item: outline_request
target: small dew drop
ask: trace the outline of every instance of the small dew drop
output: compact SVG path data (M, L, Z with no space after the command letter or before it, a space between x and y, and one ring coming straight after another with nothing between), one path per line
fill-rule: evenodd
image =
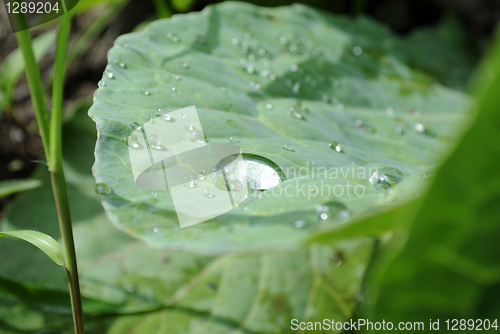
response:
M204 192L204 197L209 198L214 198L215 196L209 189L205 189Z
M274 106L270 103L266 104L266 106L267 109L272 109L273 107Z
M296 228L300 228L305 226L306 224L307 223L303 220L296 220L294 224Z
M159 136L157 135L150 135L148 139L149 146L154 149L161 149L161 140Z
M232 120L227 120L227 124L232 127L235 128L237 127L237 124Z
M177 74L171 74L171 76L175 81L179 81L181 80L181 76Z
M186 69L190 67L190 64L187 62L183 62L181 65L182 68L186 68Z
M173 119L170 114L161 114L160 116L159 114L159 118L164 121L171 122ZM160 110L161 112L161 109Z
M321 213L320 216L321 221L322 220L326 220L328 217L327 213Z
M415 130L418 132L423 133L425 132L425 128L423 124L419 123L415 125Z
M104 183L97 183L96 186L95 190L97 194L102 195L108 195L112 193L112 189L108 184Z
M197 187L195 183L194 184L194 179L191 175L188 175L184 176L184 178L185 181L184 186L188 188L193 188Z
M125 63L123 61L116 59L114 62L121 68L126 69L127 67Z
M301 113L297 111L292 107L286 111L291 116L297 119L304 120L305 120L305 118Z
M107 70L105 71L104 72L104 76L108 78L109 79L114 79L115 77L113 73Z
M296 94L299 92L300 86L300 82L296 82L293 87L292 90L293 93Z
M362 53L362 48L358 46L357 46L353 48L353 54L357 56L361 55Z
M229 142L235 144L240 142L240 139L239 138L235 136L231 136L229 139Z
M205 174L200 172L201 173L197 173L196 176L198 180L202 181L206 179L206 178Z
M343 153L343 151L341 146L342 145L337 142L338 141L333 141L328 144L329 148L330 148L336 151L336 152Z
M159 232L159 228L158 227L154 227L156 228L153 228L153 231L155 234Z
M191 131L193 131L195 129L193 125L191 124L186 126L185 125L185 129Z
M181 115L180 113L179 118L184 119L186 118L186 116L182 114Z
M298 69L298 65L294 64L293 63L290 67L290 71L292 72L296 72Z
M152 94L150 92L145 89L141 89L142 94L146 96L150 96Z
M171 91L177 91L177 88L175 87L170 88L173 90Z
M394 113L394 112L393 108L390 108L390 107L386 109L386 113L388 116L392 116Z
M132 125L131 126L133 130L141 130L142 128L142 127L139 123L135 122L134 122L130 124Z
M127 142L130 147L134 148L138 148L139 146L138 139L136 135L132 134L128 136Z
M131 293L135 292L136 288L134 284L130 284L128 285L127 285L126 289Z
M286 143L283 147L284 150L291 152L295 152L294 148L291 146L287 144Z

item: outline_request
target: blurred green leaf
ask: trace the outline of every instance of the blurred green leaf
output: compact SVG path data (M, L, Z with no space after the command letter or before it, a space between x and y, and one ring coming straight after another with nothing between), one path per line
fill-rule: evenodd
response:
M197 0L173 0L171 1L171 5L176 11L183 12L187 12L192 6L195 2Z
M438 162L453 141L456 131L467 119L465 111L470 101L460 88L452 89L442 85L461 87L457 77L447 72L436 71L436 63L446 67L450 52L456 53L454 64L467 76L471 57L455 44L443 44L452 51L423 56L429 49L423 39L406 40L393 35L388 29L364 17L355 20L329 15L301 5L275 8L261 8L247 4L230 2L208 7L202 11L152 23L147 30L119 37L109 53L109 62L89 114L97 122L98 134L94 171L107 215L121 229L157 248L192 250L209 254L222 254L233 251L287 248L322 230L335 228L385 207L394 206L419 191L421 177ZM131 133L133 122L142 124L156 117L160 110L177 110L192 105L196 106L208 144L229 142L230 137L237 136L242 153L272 161L284 171L308 169L301 178L291 175L272 191L254 194L237 208L201 224L181 230L170 192L145 190L136 186L130 165L127 138ZM340 196L329 193L306 194L299 189L346 186L347 182L367 190L364 196L349 196L347 190ZM400 175L390 190L375 187L369 180L373 167ZM312 174L319 167L330 173L342 169L334 179L319 178ZM316 210L319 205L330 209L328 219L322 220ZM187 201L192 201L190 188L178 190ZM328 145L333 142L340 143L342 152L338 152ZM305 221L301 229L294 226L297 220ZM351 174L353 170L364 172L364 177ZM342 211L350 219L342 219L337 212ZM297 196L286 196L285 189ZM434 38L433 51L440 36Z
M16 49L5 58L0 69L0 111L2 111L6 104L10 105L13 95L13 91L16 84L19 79L24 72L24 63L23 58L19 49ZM55 31L48 31L33 39L33 49L37 61L40 61L49 51L55 41Z
M63 266L65 265L65 260L64 251L61 245L50 236L40 232L27 230L20 231L4 231L0 232L0 237L5 236L10 236L18 238L28 242L35 246L41 250L53 261L57 264Z
M384 319L388 321L425 321L441 319L441 332L445 326L445 319L490 319L492 323L500 313L498 299L500 295L500 245L498 241L500 237L500 172L498 165L500 154L497 143L500 139L500 101L498 94L500 87L500 38L496 42L475 77L474 86L478 101L474 108L476 118L437 173L435 180L415 218L407 235L395 239L378 265L375 277L371 280L371 297L366 306L373 321Z
M0 182L0 198L14 194L20 192L36 188L41 185L41 181L37 179L22 179L18 180L8 180Z

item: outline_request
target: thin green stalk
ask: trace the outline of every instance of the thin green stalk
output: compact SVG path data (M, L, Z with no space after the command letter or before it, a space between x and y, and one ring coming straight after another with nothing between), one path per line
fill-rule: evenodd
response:
M61 15L59 30L56 45L53 91L53 106L50 129L39 69L33 51L29 30L19 31L16 35L25 62L26 74L45 153L49 164L53 191L56 204L65 254L66 269L69 279L69 287L75 330L75 334L84 334L83 313L82 309L75 249L66 187L62 165L62 142L61 138L62 122L62 105L66 54L67 42L69 33L71 14ZM13 15L19 26L25 25L26 19L24 15Z
M49 124L45 99L39 70L32 46L31 36L28 29L16 33L16 37L24 59L26 76L31 94L34 109L47 161L50 157L49 144ZM16 25L21 27L26 24L26 19L24 15L13 15Z
M52 104L52 110L50 124L50 149L49 170L51 175L52 185L54 195L57 209L60 227L66 259L66 268L69 279L69 287L74 324L76 334L85 334L84 326L76 256L69 205L62 163L62 113L64 80L66 65L67 46L70 28L71 14L61 16L57 38L53 81Z

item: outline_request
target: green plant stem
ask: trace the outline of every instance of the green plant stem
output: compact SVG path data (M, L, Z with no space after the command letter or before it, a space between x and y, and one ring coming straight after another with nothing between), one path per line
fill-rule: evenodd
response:
M31 36L28 29L16 33L16 37L24 59L26 76L32 99L32 101L45 153L47 160L50 158L49 146L49 124L44 94L39 70L32 46ZM24 15L13 15L14 19L19 26L25 25L26 19Z
M68 39L70 29L71 15L69 13L60 17L60 24L56 42L56 49L53 81L52 104L52 111L50 123L50 150L49 169L51 177L53 191L55 200L66 259L66 269L69 280L69 287L75 332L77 334L84 334L84 326L76 256L69 205L62 163L62 113L64 80Z

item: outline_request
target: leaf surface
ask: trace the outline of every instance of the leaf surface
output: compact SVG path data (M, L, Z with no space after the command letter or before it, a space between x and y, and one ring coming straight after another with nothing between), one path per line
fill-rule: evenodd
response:
M388 206L398 204L420 190L419 181L440 159L453 140L455 132L468 117L464 112L470 101L460 88L470 69L470 57L447 38L450 34L433 34L433 44L427 44L423 33L407 40L392 35L388 29L365 18L351 20L326 14L301 5L276 8L261 8L242 3L223 3L204 10L152 23L145 31L121 36L110 51L109 62L89 114L96 121L98 130L94 172L106 214L117 227L157 248L189 250L206 254L224 254L237 251L289 248L316 232L333 228ZM234 136L243 154L271 161L285 173L285 181L273 189L250 195L249 199L230 211L201 224L181 229L170 192L140 189L134 182L127 143L133 123L143 124L155 118L161 110L171 111L192 105L196 106L204 134L209 144L228 143ZM388 191L375 186L368 180L376 169L397 175L397 184ZM434 52L430 59L428 52L437 49L439 40L454 52ZM183 188L183 203L197 204L190 192ZM350 186L365 190L362 196L354 196L345 189ZM324 205L331 211L324 220L315 209ZM461 68L459 76L436 64ZM212 179L208 177L204 182L196 181L201 188ZM328 177L317 176L320 168ZM183 121L174 115L174 123ZM340 152L334 149L340 143Z

